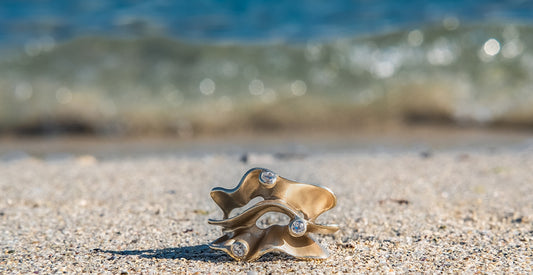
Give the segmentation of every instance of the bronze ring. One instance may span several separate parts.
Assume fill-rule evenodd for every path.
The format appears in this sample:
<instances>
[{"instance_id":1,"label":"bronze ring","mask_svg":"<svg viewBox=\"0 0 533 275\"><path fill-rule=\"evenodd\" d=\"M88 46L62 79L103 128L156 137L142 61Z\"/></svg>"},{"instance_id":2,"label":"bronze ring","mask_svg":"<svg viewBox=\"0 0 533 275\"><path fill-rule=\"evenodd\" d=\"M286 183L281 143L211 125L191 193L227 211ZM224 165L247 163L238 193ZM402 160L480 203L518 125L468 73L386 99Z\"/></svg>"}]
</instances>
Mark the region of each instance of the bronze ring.
<instances>
[{"instance_id":1,"label":"bronze ring","mask_svg":"<svg viewBox=\"0 0 533 275\"><path fill-rule=\"evenodd\" d=\"M281 251L300 259L324 259L328 257L327 251L317 243L309 234L311 233L328 234L338 231L338 225L321 225L315 223L316 218L324 212L334 207L336 203L336 198L332 191L325 187L297 182L286 179L267 169L261 168L253 168L245 174L238 185L232 189L217 187L213 188L210 194L215 203L223 210L223 220L209 220L210 224L222 226L224 235L211 243L210 248L224 251L236 260L252 261L271 251ZM275 212L287 215L292 220L286 225L272 225L266 228L257 227L257 220L269 212ZM260 197L264 199L234 217L229 217L232 210L245 206L255 197Z\"/></svg>"}]
</instances>

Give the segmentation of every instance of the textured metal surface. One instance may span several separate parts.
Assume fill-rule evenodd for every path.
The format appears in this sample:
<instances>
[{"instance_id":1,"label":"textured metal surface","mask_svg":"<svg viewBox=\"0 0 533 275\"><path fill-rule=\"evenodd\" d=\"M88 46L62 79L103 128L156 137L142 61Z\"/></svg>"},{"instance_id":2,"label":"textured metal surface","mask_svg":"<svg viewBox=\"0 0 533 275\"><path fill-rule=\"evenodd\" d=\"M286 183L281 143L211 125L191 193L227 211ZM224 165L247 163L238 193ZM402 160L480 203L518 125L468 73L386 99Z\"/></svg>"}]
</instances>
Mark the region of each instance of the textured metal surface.
<instances>
[{"instance_id":1,"label":"textured metal surface","mask_svg":"<svg viewBox=\"0 0 533 275\"><path fill-rule=\"evenodd\" d=\"M224 235L211 243L209 247L224 251L237 260L252 261L271 251L282 251L297 258L310 259L323 259L328 257L328 252L313 240L309 233L329 234L338 230L338 225L321 225L315 223L316 217L335 206L336 198L332 191L325 187L292 181L279 176L270 170L262 168L253 168L245 174L238 185L232 189L228 189L217 187L212 189L211 196L223 212L223 220L209 220L210 224L222 226ZM287 215L291 221L286 225L272 225L266 228L257 227L257 221L264 215L272 212ZM250 201L258 196L265 199L257 203L235 217L229 217L232 211L247 205Z\"/></svg>"}]
</instances>

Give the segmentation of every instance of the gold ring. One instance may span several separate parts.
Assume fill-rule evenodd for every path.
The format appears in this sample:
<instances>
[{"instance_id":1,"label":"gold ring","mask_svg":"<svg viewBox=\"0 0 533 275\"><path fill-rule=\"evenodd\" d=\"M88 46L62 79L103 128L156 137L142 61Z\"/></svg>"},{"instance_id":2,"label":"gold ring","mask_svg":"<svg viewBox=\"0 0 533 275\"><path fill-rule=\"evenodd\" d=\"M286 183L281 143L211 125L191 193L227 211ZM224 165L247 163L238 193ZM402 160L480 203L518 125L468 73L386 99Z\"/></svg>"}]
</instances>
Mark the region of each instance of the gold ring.
<instances>
[{"instance_id":1,"label":"gold ring","mask_svg":"<svg viewBox=\"0 0 533 275\"><path fill-rule=\"evenodd\" d=\"M217 187L212 189L210 194L215 203L223 210L223 220L217 220L210 219L208 224L222 226L223 236L208 245L213 249L222 250L237 260L252 261L271 251L280 251L301 259L324 259L328 257L328 252L313 239L309 233L330 234L338 230L338 225L323 225L315 223L316 218L323 213L336 205L336 198L332 191L323 186L301 183L286 179L267 169L261 168L254 168L247 171L237 186L232 189ZM266 228L257 227L257 220L270 211L287 215L292 220L286 225L272 225ZM235 209L245 206L255 197L260 197L264 200L257 203L236 216L230 218L230 213Z\"/></svg>"}]
</instances>

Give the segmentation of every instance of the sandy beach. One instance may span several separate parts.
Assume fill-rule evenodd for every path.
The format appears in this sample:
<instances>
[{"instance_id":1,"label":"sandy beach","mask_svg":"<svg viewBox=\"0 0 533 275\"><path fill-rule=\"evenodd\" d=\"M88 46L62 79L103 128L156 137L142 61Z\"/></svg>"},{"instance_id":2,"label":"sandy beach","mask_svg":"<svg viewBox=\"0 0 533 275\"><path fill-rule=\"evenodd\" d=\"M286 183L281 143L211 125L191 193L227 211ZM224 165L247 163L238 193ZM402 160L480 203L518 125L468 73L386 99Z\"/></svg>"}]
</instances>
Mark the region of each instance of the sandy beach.
<instances>
[{"instance_id":1,"label":"sandy beach","mask_svg":"<svg viewBox=\"0 0 533 275\"><path fill-rule=\"evenodd\" d=\"M74 155L62 158L39 158L29 155L3 159L0 164L0 274L29 273L100 273L119 274L174 273L244 273L253 274L274 273L336 273L477 272L516 273L527 274L533 272L533 153L531 149L516 150L502 149L464 149L423 152L415 150L380 152L329 152L280 155L263 153L251 154L244 159L241 155L229 153L204 153L196 155L152 155L103 159L90 155ZM336 207L322 215L319 222L339 224L340 230L333 235L314 237L330 251L331 257L323 261L300 261L279 253L267 254L254 263L237 262L222 252L209 249L207 244L221 235L221 229L207 224L208 218L220 218L222 213L210 199L209 192L214 186L234 187L249 167L268 167L289 179L328 186L336 193L338 202Z\"/></svg>"},{"instance_id":2,"label":"sandy beach","mask_svg":"<svg viewBox=\"0 0 533 275\"><path fill-rule=\"evenodd\" d=\"M0 274L458 274L533 274L533 1L356 1L282 1L274 6L266 1L122 1L57 0L53 1L2 1L0 14ZM336 207L332 194L321 189L289 183L266 171L251 172L245 192L264 195L267 201L232 220L232 213L249 199L225 194L222 188L235 188L247 170L259 167L268 169L289 180L325 186L336 194ZM253 262L240 262L222 252L229 249L236 258L251 259L280 236L288 236L275 244L297 254L303 251L316 260L302 260L279 252L267 253ZM287 227L277 226L263 232L245 219L259 218L255 225L276 220L263 211L284 211ZM311 236L330 253L326 260L317 260L326 254L302 233L334 232L336 228L313 224L340 226L336 233ZM209 194L215 186L214 199L225 208L224 214ZM262 235L263 243L250 239Z\"/></svg>"}]
</instances>

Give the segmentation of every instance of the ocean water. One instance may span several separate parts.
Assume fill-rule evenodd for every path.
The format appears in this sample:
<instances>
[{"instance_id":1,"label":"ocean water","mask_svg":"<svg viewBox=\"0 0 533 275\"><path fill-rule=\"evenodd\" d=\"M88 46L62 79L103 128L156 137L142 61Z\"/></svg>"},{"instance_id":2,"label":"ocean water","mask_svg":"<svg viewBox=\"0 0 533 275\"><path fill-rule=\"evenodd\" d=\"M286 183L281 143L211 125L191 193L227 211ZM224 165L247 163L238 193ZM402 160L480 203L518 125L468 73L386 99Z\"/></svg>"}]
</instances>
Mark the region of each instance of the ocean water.
<instances>
[{"instance_id":1,"label":"ocean water","mask_svg":"<svg viewBox=\"0 0 533 275\"><path fill-rule=\"evenodd\" d=\"M369 125L416 123L533 128L533 2L525 1L398 1L192 1L59 1L3 1L0 5L0 132L23 134L85 133L110 134L159 132L186 135L240 131L357 129Z\"/></svg>"}]
</instances>

